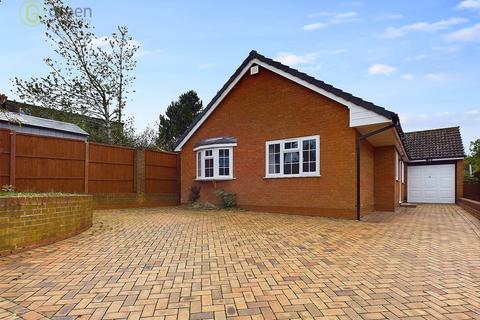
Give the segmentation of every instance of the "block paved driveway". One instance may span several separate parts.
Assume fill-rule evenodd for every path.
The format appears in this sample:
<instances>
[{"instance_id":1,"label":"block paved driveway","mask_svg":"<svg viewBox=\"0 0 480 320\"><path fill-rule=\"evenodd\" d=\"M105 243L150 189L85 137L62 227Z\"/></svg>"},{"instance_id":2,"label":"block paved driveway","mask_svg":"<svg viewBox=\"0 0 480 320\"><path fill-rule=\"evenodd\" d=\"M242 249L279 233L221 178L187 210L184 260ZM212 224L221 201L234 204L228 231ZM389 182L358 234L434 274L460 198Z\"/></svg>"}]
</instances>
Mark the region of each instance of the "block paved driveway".
<instances>
[{"instance_id":1,"label":"block paved driveway","mask_svg":"<svg viewBox=\"0 0 480 320\"><path fill-rule=\"evenodd\" d=\"M396 214L373 214L364 222L249 212L203 212L174 208L123 210L96 212L94 227L78 236L55 244L0 259L0 318L15 319L14 314L27 319L45 318L120 319L150 318L155 319L222 319L228 317L239 319L449 319L480 319L480 224L457 206L426 205L415 209L406 209Z\"/></svg>"}]
</instances>

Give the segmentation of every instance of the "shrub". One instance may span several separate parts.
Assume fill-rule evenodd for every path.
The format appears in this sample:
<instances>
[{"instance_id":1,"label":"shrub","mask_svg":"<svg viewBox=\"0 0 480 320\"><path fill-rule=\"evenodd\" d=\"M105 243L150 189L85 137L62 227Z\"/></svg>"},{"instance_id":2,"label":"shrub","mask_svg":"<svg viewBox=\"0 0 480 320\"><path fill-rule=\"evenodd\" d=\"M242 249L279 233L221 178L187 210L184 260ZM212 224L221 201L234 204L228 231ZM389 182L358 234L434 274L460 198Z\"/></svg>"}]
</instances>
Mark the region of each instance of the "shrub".
<instances>
[{"instance_id":1,"label":"shrub","mask_svg":"<svg viewBox=\"0 0 480 320\"><path fill-rule=\"evenodd\" d=\"M200 193L201 187L197 185L193 185L190 187L189 198L190 203L196 203L200 197Z\"/></svg>"},{"instance_id":2,"label":"shrub","mask_svg":"<svg viewBox=\"0 0 480 320\"><path fill-rule=\"evenodd\" d=\"M237 206L236 194L229 193L222 189L218 189L214 191L215 195L221 199L224 208L232 208Z\"/></svg>"}]
</instances>

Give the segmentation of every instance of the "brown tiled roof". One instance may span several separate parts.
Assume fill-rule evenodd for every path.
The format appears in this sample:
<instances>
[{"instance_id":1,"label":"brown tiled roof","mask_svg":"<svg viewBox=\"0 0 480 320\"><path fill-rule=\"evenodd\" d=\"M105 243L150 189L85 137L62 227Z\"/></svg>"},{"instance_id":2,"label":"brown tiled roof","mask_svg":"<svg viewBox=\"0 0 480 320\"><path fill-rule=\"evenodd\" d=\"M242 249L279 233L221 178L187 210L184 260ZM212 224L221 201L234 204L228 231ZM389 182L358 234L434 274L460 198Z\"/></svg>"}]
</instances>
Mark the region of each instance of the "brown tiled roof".
<instances>
[{"instance_id":1,"label":"brown tiled roof","mask_svg":"<svg viewBox=\"0 0 480 320\"><path fill-rule=\"evenodd\" d=\"M406 132L404 137L406 150L411 161L412 160L435 159L464 157L464 150L459 127L451 127L449 128L445 128L428 130L411 132Z\"/></svg>"}]
</instances>

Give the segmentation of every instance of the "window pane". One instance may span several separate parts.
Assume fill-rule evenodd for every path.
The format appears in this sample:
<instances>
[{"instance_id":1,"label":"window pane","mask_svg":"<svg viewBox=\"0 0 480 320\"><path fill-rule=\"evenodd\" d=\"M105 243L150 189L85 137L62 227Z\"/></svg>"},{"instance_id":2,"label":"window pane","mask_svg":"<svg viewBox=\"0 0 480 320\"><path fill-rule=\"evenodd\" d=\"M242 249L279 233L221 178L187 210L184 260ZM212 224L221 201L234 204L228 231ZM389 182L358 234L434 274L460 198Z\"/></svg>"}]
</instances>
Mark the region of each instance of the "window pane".
<instances>
[{"instance_id":1,"label":"window pane","mask_svg":"<svg viewBox=\"0 0 480 320\"><path fill-rule=\"evenodd\" d=\"M293 163L292 166L292 174L299 174L299 163Z\"/></svg>"},{"instance_id":2,"label":"window pane","mask_svg":"<svg viewBox=\"0 0 480 320\"><path fill-rule=\"evenodd\" d=\"M284 155L284 174L298 174L299 172L299 152L285 152Z\"/></svg>"},{"instance_id":3,"label":"window pane","mask_svg":"<svg viewBox=\"0 0 480 320\"><path fill-rule=\"evenodd\" d=\"M280 173L280 144L270 144L268 147L268 152L269 150L268 157L268 173L271 174L276 174Z\"/></svg>"},{"instance_id":4,"label":"window pane","mask_svg":"<svg viewBox=\"0 0 480 320\"><path fill-rule=\"evenodd\" d=\"M293 149L298 148L298 142L296 141L292 141L294 142L287 142L284 144L284 148L287 149Z\"/></svg>"},{"instance_id":5,"label":"window pane","mask_svg":"<svg viewBox=\"0 0 480 320\"><path fill-rule=\"evenodd\" d=\"M305 172L315 172L316 170L316 140L314 139L310 139L308 140L303 140L302 144L303 150L303 158L302 171Z\"/></svg>"},{"instance_id":6,"label":"window pane","mask_svg":"<svg viewBox=\"0 0 480 320\"><path fill-rule=\"evenodd\" d=\"M229 164L230 166L229 159L229 149L219 149L219 175L222 176L228 176L229 174Z\"/></svg>"},{"instance_id":7,"label":"window pane","mask_svg":"<svg viewBox=\"0 0 480 320\"><path fill-rule=\"evenodd\" d=\"M206 149L205 154L206 157L211 156L213 155L213 151L211 150L207 150Z\"/></svg>"},{"instance_id":8,"label":"window pane","mask_svg":"<svg viewBox=\"0 0 480 320\"><path fill-rule=\"evenodd\" d=\"M205 159L205 177L212 177L215 175L213 174L214 172L213 168L214 164L213 159Z\"/></svg>"}]
</instances>

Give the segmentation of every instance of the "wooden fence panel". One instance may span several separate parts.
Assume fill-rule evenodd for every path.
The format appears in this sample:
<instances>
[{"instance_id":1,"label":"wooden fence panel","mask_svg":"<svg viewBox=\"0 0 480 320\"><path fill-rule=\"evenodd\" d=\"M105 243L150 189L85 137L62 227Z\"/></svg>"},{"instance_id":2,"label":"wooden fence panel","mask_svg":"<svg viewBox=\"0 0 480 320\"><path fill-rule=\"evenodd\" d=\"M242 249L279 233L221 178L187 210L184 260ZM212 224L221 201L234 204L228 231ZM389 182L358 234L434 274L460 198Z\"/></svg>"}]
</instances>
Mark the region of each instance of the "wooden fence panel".
<instances>
[{"instance_id":1,"label":"wooden fence panel","mask_svg":"<svg viewBox=\"0 0 480 320\"><path fill-rule=\"evenodd\" d=\"M464 184L464 198L470 199L471 200L480 201L480 184L478 183L474 184Z\"/></svg>"},{"instance_id":2,"label":"wooden fence panel","mask_svg":"<svg viewBox=\"0 0 480 320\"><path fill-rule=\"evenodd\" d=\"M89 193L131 193L135 192L135 150L130 148L91 143L89 145L88 179Z\"/></svg>"},{"instance_id":3,"label":"wooden fence panel","mask_svg":"<svg viewBox=\"0 0 480 320\"><path fill-rule=\"evenodd\" d=\"M55 191L59 192L80 193L84 191L84 173L85 143L81 141L65 139L54 137L39 136L16 133L16 140L15 167L15 186L17 191L38 192L51 192Z\"/></svg>"},{"instance_id":4,"label":"wooden fence panel","mask_svg":"<svg viewBox=\"0 0 480 320\"><path fill-rule=\"evenodd\" d=\"M178 155L173 153L149 150L145 150L145 193L164 193L171 194L178 193L179 189L179 179L178 175L179 173L177 163Z\"/></svg>"},{"instance_id":5,"label":"wooden fence panel","mask_svg":"<svg viewBox=\"0 0 480 320\"><path fill-rule=\"evenodd\" d=\"M10 144L11 134L9 130L0 130L0 186L6 185L10 185Z\"/></svg>"}]
</instances>

